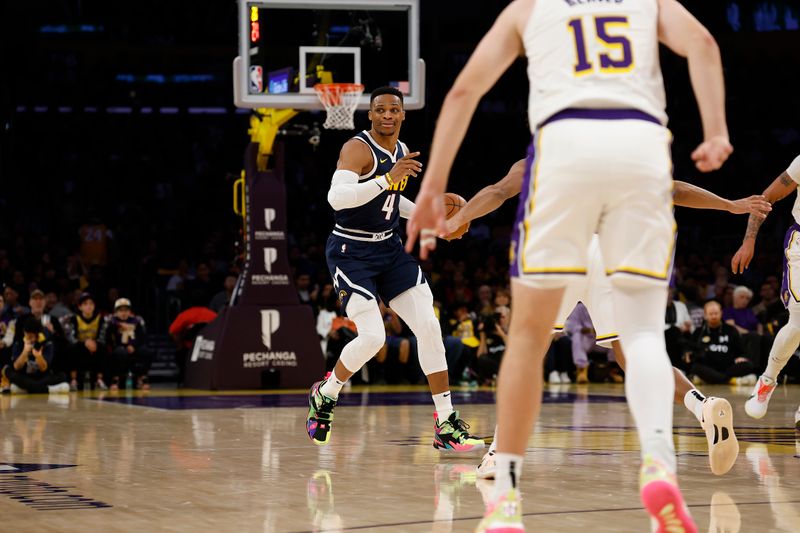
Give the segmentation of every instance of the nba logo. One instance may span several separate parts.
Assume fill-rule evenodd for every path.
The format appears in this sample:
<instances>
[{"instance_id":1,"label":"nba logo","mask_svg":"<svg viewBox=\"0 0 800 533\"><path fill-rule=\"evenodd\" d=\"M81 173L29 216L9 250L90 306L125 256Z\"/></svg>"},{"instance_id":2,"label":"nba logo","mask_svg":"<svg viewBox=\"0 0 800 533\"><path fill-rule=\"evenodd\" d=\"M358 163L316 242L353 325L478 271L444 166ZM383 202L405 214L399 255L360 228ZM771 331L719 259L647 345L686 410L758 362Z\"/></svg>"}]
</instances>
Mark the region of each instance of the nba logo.
<instances>
[{"instance_id":1,"label":"nba logo","mask_svg":"<svg viewBox=\"0 0 800 533\"><path fill-rule=\"evenodd\" d=\"M249 92L254 93L261 93L263 90L263 68L259 65L251 65L249 71Z\"/></svg>"}]
</instances>

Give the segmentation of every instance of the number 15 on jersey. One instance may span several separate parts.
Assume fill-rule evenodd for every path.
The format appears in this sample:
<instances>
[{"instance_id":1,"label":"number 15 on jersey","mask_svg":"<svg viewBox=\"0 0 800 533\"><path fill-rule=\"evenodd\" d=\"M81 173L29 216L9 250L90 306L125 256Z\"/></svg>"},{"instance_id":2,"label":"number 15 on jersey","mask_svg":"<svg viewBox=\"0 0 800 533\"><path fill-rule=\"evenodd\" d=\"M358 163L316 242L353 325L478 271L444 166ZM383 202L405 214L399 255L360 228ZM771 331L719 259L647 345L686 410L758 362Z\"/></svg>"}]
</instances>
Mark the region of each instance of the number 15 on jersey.
<instances>
[{"instance_id":1,"label":"number 15 on jersey","mask_svg":"<svg viewBox=\"0 0 800 533\"><path fill-rule=\"evenodd\" d=\"M620 73L629 72L634 64L631 42L623 31L630 25L626 16L589 16L573 18L568 23L568 27L574 38L576 61L574 68L575 77L593 73L597 70L606 73ZM597 60L595 64L589 56L587 49L587 37L589 33L594 33L598 43L602 46L602 50L597 53Z\"/></svg>"}]
</instances>

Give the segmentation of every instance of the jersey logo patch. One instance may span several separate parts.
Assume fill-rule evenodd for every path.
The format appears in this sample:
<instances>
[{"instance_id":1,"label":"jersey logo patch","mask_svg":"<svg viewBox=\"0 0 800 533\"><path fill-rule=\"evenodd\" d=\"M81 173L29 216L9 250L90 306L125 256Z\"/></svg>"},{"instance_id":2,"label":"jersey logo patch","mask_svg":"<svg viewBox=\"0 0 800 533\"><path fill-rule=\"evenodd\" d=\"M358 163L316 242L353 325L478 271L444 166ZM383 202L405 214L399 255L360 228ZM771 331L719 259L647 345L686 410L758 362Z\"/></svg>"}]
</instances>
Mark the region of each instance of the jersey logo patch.
<instances>
[{"instance_id":1,"label":"jersey logo patch","mask_svg":"<svg viewBox=\"0 0 800 533\"><path fill-rule=\"evenodd\" d=\"M342 244L341 248L341 252L344 253L346 252L346 244Z\"/></svg>"},{"instance_id":2,"label":"jersey logo patch","mask_svg":"<svg viewBox=\"0 0 800 533\"><path fill-rule=\"evenodd\" d=\"M342 301L343 301L345 297L346 299L347 293L345 290L340 290L338 296L339 296L339 300Z\"/></svg>"},{"instance_id":3,"label":"jersey logo patch","mask_svg":"<svg viewBox=\"0 0 800 533\"><path fill-rule=\"evenodd\" d=\"M381 164L385 163L388 159L389 158L384 158L386 159L381 159L380 162Z\"/></svg>"}]
</instances>

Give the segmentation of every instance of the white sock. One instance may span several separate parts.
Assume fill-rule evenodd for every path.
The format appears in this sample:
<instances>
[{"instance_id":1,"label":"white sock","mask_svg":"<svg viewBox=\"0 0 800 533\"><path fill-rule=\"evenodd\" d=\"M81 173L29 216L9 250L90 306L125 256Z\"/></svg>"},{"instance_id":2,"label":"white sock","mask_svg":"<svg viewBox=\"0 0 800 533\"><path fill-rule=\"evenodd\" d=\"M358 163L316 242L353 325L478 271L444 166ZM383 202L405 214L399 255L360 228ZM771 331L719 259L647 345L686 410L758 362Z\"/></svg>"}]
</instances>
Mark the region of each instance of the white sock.
<instances>
[{"instance_id":1,"label":"white sock","mask_svg":"<svg viewBox=\"0 0 800 533\"><path fill-rule=\"evenodd\" d=\"M494 501L497 501L500 497L505 495L510 489L519 487L520 474L522 470L523 456L514 454L499 452L495 454L496 468L495 480Z\"/></svg>"},{"instance_id":2,"label":"white sock","mask_svg":"<svg viewBox=\"0 0 800 533\"><path fill-rule=\"evenodd\" d=\"M451 400L451 391L447 391L442 393L432 395L439 422L449 419L450 414L454 412Z\"/></svg>"},{"instance_id":3,"label":"white sock","mask_svg":"<svg viewBox=\"0 0 800 533\"><path fill-rule=\"evenodd\" d=\"M691 389L684 395L684 404L689 411L697 418L699 422L702 422L702 408L705 397L696 389Z\"/></svg>"},{"instance_id":4,"label":"white sock","mask_svg":"<svg viewBox=\"0 0 800 533\"><path fill-rule=\"evenodd\" d=\"M800 343L800 329L789 323L779 330L776 336L768 358L768 363L763 375L773 380L777 380L779 374Z\"/></svg>"},{"instance_id":5,"label":"white sock","mask_svg":"<svg viewBox=\"0 0 800 533\"><path fill-rule=\"evenodd\" d=\"M342 380L338 378L334 369L327 381L320 387L320 392L324 395L330 398L334 399L338 399L339 392L346 382L348 380Z\"/></svg>"},{"instance_id":6,"label":"white sock","mask_svg":"<svg viewBox=\"0 0 800 533\"><path fill-rule=\"evenodd\" d=\"M492 453L496 452L497 446L497 437L498 433L497 426L495 428L492 444L490 445L489 452L493 452Z\"/></svg>"},{"instance_id":7,"label":"white sock","mask_svg":"<svg viewBox=\"0 0 800 533\"><path fill-rule=\"evenodd\" d=\"M614 286L615 309L621 342L625 350L627 363L625 385L627 401L637 427L642 456L650 455L664 464L667 469L674 472L676 463L672 433L673 421L674 376L666 349L663 331L663 310L666 304L666 292L663 287L636 287Z\"/></svg>"}]
</instances>

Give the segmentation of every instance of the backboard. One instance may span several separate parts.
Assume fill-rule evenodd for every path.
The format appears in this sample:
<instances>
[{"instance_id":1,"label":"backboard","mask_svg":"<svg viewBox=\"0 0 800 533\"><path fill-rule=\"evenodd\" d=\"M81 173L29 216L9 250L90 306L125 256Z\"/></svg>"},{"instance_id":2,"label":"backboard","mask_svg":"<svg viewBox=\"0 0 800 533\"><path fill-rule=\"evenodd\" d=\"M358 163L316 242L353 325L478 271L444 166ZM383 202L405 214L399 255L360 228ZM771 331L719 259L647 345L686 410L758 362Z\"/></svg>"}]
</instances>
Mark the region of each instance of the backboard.
<instances>
[{"instance_id":1,"label":"backboard","mask_svg":"<svg viewBox=\"0 0 800 533\"><path fill-rule=\"evenodd\" d=\"M252 108L260 107L304 109L322 109L313 87L317 83L361 83L366 87L357 108L369 108L369 93L380 86L391 85L399 88L404 94L405 109L423 108L425 81L424 62L419 56L419 0L239 0L239 55L234 62L234 100L238 107Z\"/></svg>"}]
</instances>

